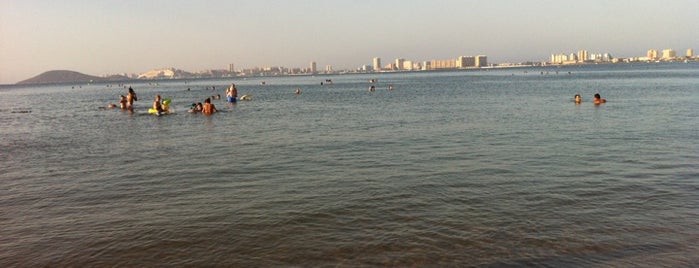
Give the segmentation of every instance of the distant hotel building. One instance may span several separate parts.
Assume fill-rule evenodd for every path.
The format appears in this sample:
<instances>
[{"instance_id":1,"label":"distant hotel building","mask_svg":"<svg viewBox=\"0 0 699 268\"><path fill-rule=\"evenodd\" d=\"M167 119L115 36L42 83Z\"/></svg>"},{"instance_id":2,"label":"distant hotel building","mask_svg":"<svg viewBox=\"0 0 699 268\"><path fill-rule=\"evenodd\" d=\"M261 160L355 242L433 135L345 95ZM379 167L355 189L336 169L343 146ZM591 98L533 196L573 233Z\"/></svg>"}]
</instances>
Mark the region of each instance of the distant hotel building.
<instances>
[{"instance_id":1,"label":"distant hotel building","mask_svg":"<svg viewBox=\"0 0 699 268\"><path fill-rule=\"evenodd\" d=\"M229 63L229 67L228 70L230 73L234 73L235 72L234 65L232 62L230 65Z\"/></svg>"},{"instance_id":2,"label":"distant hotel building","mask_svg":"<svg viewBox=\"0 0 699 268\"><path fill-rule=\"evenodd\" d=\"M672 49L664 49L662 52L662 58L665 59L674 59L676 56L676 52Z\"/></svg>"},{"instance_id":3,"label":"distant hotel building","mask_svg":"<svg viewBox=\"0 0 699 268\"><path fill-rule=\"evenodd\" d=\"M314 74L317 72L317 68L316 64L317 65L315 61L312 61L310 64L310 66L309 73Z\"/></svg>"},{"instance_id":4,"label":"distant hotel building","mask_svg":"<svg viewBox=\"0 0 699 268\"><path fill-rule=\"evenodd\" d=\"M483 67L487 67L487 56L483 55L479 55L477 56L460 56L456 59L442 60L437 60L427 61L423 63L422 70L430 70L451 69L468 68Z\"/></svg>"},{"instance_id":5,"label":"distant hotel building","mask_svg":"<svg viewBox=\"0 0 699 268\"><path fill-rule=\"evenodd\" d=\"M658 51L654 49L651 49L647 51L647 55L645 56L649 59L647 60L657 60L658 58Z\"/></svg>"},{"instance_id":6,"label":"distant hotel building","mask_svg":"<svg viewBox=\"0 0 699 268\"><path fill-rule=\"evenodd\" d=\"M457 58L456 65L457 68L463 68L476 67L476 58L472 56L461 56Z\"/></svg>"},{"instance_id":7,"label":"distant hotel building","mask_svg":"<svg viewBox=\"0 0 699 268\"><path fill-rule=\"evenodd\" d=\"M396 60L395 58L395 63L396 69L401 70L403 70L404 64L405 59L401 58L397 58Z\"/></svg>"},{"instance_id":8,"label":"distant hotel building","mask_svg":"<svg viewBox=\"0 0 699 268\"><path fill-rule=\"evenodd\" d=\"M429 65L431 70L448 69L455 69L457 65L456 64L456 60L450 59L452 60L433 60L428 63L430 63Z\"/></svg>"},{"instance_id":9,"label":"distant hotel building","mask_svg":"<svg viewBox=\"0 0 699 268\"><path fill-rule=\"evenodd\" d=\"M551 57L550 62L554 64L566 64L575 63L578 61L572 60L571 60L567 54L559 53L561 54L552 54Z\"/></svg>"},{"instance_id":10,"label":"distant hotel building","mask_svg":"<svg viewBox=\"0 0 699 268\"><path fill-rule=\"evenodd\" d=\"M412 61L404 60L406 61L403 61L402 71L403 70L409 70L418 69L413 67L416 67L414 66Z\"/></svg>"},{"instance_id":11,"label":"distant hotel building","mask_svg":"<svg viewBox=\"0 0 699 268\"><path fill-rule=\"evenodd\" d=\"M375 57L373 60L373 70L376 71L381 71L381 59L379 57Z\"/></svg>"},{"instance_id":12,"label":"distant hotel building","mask_svg":"<svg viewBox=\"0 0 699 268\"><path fill-rule=\"evenodd\" d=\"M479 55L475 57L476 61L476 67L486 67L488 65L487 60L487 56L483 55Z\"/></svg>"},{"instance_id":13,"label":"distant hotel building","mask_svg":"<svg viewBox=\"0 0 699 268\"><path fill-rule=\"evenodd\" d=\"M690 48L686 50L686 57L688 58L692 58L693 56L693 50L694 49Z\"/></svg>"},{"instance_id":14,"label":"distant hotel building","mask_svg":"<svg viewBox=\"0 0 699 268\"><path fill-rule=\"evenodd\" d=\"M579 50L577 56L577 61L581 61L584 62L590 60L589 54L587 50Z\"/></svg>"}]
</instances>

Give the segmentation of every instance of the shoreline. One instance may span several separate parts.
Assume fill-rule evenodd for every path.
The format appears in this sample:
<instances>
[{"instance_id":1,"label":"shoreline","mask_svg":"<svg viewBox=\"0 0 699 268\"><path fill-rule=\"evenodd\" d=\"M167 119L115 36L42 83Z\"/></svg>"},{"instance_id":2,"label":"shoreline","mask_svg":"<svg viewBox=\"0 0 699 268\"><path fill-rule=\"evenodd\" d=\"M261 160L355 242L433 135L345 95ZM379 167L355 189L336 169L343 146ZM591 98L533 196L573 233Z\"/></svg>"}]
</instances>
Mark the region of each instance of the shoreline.
<instances>
[{"instance_id":1,"label":"shoreline","mask_svg":"<svg viewBox=\"0 0 699 268\"><path fill-rule=\"evenodd\" d=\"M37 87L63 85L77 86L92 85L106 85L136 83L144 83L201 81L207 80L230 79L234 81L243 79L258 78L291 77L313 77L317 76L322 77L333 76L356 75L381 74L427 73L452 72L467 72L497 70L539 68L554 68L577 67L599 66L634 65L647 65L651 66L660 64L664 65L677 64L698 64L699 60L693 60L689 61L664 61L642 62L599 62L564 64L544 64L493 66L466 68L459 68L428 70L398 70L371 72L336 72L332 73L298 74L265 75L257 76L244 76L246 75L234 76L206 77L176 78L148 79L128 79L93 81L51 82L43 83L19 84L0 84L0 89L18 88L27 87Z\"/></svg>"}]
</instances>

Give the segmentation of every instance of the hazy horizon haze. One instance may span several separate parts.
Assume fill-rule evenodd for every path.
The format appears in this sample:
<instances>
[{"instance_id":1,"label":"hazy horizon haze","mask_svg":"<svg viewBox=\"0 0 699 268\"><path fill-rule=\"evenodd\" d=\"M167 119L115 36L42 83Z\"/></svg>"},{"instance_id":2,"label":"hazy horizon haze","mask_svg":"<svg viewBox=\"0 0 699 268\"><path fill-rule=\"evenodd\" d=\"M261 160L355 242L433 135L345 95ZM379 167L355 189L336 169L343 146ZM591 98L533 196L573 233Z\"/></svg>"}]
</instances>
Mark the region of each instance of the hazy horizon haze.
<instances>
[{"instance_id":1,"label":"hazy horizon haze","mask_svg":"<svg viewBox=\"0 0 699 268\"><path fill-rule=\"evenodd\" d=\"M95 75L145 72L153 69L173 67L190 71L225 69L232 62L237 69L267 66L307 67L310 61L316 61L320 70L330 64L335 69L348 69L371 63L372 58L380 56L385 64L399 58L416 61L455 58L461 55L487 55L489 62L545 61L551 53L570 53L581 49L623 57L642 56L649 49L674 48L680 56L689 48L699 49L699 15L699 1L682 0L658 1L547 1L539 0L517 1L511 0L489 1L314 1L124 1L36 1L0 0L0 84L15 83L46 71L64 69Z\"/></svg>"}]
</instances>

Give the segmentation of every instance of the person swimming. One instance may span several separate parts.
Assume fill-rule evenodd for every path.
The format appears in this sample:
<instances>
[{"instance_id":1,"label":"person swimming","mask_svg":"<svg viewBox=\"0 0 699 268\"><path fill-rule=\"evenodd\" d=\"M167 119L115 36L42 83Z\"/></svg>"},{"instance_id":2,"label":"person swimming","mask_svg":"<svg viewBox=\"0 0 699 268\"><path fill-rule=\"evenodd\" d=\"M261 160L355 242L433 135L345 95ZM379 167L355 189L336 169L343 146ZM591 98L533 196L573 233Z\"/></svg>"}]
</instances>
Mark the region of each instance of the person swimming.
<instances>
[{"instance_id":1,"label":"person swimming","mask_svg":"<svg viewBox=\"0 0 699 268\"><path fill-rule=\"evenodd\" d=\"M600 94L599 93L595 93L597 94L594 94L593 103L595 104L599 104L606 103L606 99L601 98Z\"/></svg>"},{"instance_id":2,"label":"person swimming","mask_svg":"<svg viewBox=\"0 0 699 268\"><path fill-rule=\"evenodd\" d=\"M576 104L577 104L581 103L582 99L581 100L581 95L577 94L574 96L574 100Z\"/></svg>"},{"instance_id":3,"label":"person swimming","mask_svg":"<svg viewBox=\"0 0 699 268\"><path fill-rule=\"evenodd\" d=\"M299 95L300 93L301 95L301 90L302 89L299 88L295 89L295 94Z\"/></svg>"}]
</instances>

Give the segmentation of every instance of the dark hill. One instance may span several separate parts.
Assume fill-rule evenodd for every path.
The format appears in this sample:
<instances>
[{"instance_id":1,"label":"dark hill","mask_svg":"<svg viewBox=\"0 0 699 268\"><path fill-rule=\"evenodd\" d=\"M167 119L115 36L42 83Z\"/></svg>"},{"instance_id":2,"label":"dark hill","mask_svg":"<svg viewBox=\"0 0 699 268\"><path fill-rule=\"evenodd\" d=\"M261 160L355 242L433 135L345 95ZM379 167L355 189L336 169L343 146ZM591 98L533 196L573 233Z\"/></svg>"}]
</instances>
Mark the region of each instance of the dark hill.
<instances>
[{"instance_id":1,"label":"dark hill","mask_svg":"<svg viewBox=\"0 0 699 268\"><path fill-rule=\"evenodd\" d=\"M100 77L88 75L73 71L63 70L54 70L52 71L48 71L29 79L18 82L17 84L37 84L60 83L84 83L91 82L104 81L105 79Z\"/></svg>"}]
</instances>

